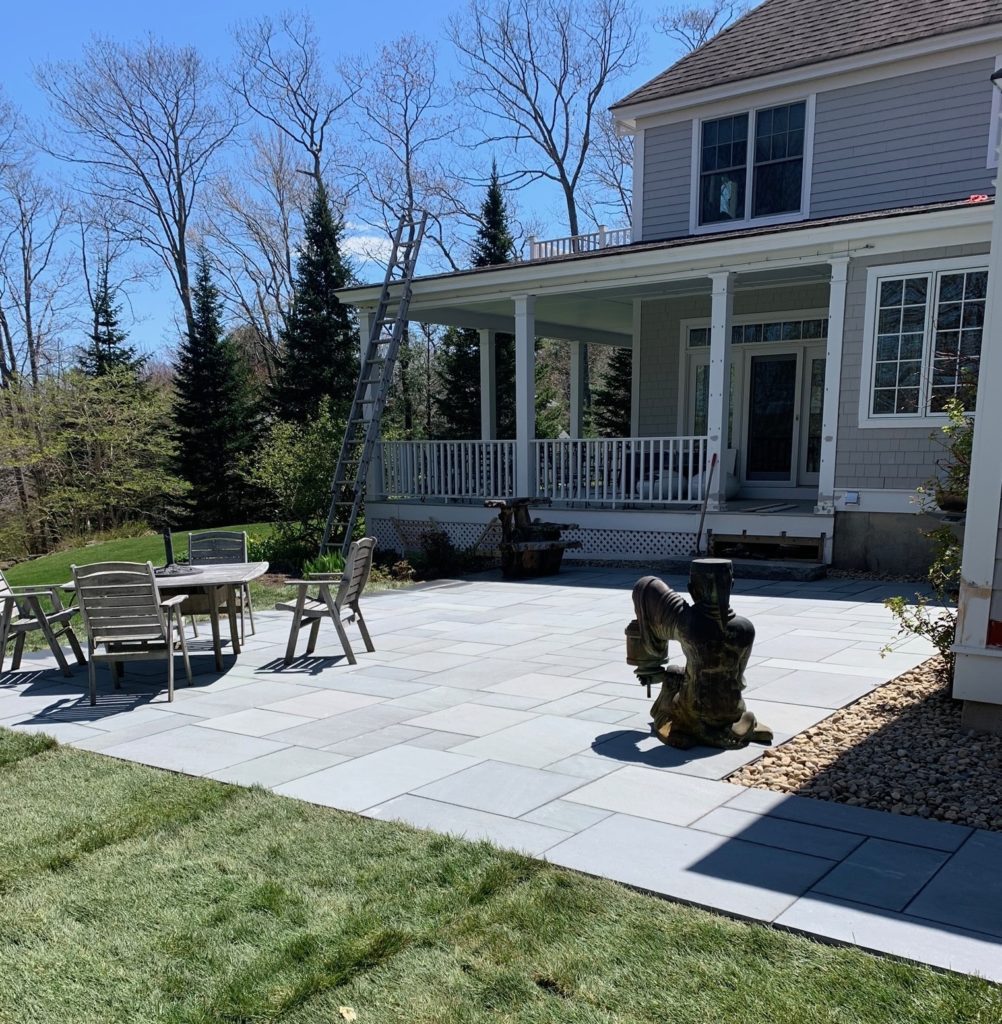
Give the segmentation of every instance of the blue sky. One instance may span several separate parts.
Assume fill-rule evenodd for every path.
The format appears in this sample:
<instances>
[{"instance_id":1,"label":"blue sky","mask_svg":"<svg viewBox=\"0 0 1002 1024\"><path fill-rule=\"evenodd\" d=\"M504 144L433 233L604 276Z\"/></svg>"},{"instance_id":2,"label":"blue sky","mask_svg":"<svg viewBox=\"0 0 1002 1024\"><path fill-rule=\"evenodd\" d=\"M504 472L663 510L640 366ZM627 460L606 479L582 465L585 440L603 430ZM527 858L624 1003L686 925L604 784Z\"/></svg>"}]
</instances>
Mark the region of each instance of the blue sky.
<instances>
[{"instance_id":1,"label":"blue sky","mask_svg":"<svg viewBox=\"0 0 1002 1024\"><path fill-rule=\"evenodd\" d=\"M282 8L259 0L220 3L177 0L168 4L125 3L120 0L93 0L87 3L43 2L37 6L31 2L10 4L4 14L0 79L9 97L32 119L43 119L47 113L46 102L33 82L33 68L49 60L76 60L83 44L95 33L125 42L151 32L171 43L193 43L208 57L225 64L232 56L231 30L234 23L276 13ZM308 5L317 28L323 53L332 60L354 53L370 51L410 30L439 43L439 68L444 77L456 71L444 30L447 15L460 7L462 0L383 0L378 5L365 3ZM156 286L139 291L132 296L134 308L141 321L134 329L132 340L148 351L159 348L173 332L168 321L177 301L165 276ZM677 56L666 39L649 29L664 0L639 0L648 33L647 59L615 91L620 95L659 72ZM559 208L556 194L533 196L533 205L544 211Z\"/></svg>"}]
</instances>

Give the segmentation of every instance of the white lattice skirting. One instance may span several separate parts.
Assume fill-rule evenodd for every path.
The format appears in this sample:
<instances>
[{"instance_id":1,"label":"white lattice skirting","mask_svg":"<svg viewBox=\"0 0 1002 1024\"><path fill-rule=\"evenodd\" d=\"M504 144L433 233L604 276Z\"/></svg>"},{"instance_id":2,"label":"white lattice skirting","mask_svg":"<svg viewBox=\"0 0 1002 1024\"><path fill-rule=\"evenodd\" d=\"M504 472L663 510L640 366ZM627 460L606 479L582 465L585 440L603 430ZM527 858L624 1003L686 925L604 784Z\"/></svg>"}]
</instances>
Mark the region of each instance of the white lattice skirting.
<instances>
[{"instance_id":1,"label":"white lattice skirting","mask_svg":"<svg viewBox=\"0 0 1002 1024\"><path fill-rule=\"evenodd\" d=\"M567 559L593 559L642 560L688 556L695 549L695 533L648 530L635 530L581 528L565 530L560 537L565 540L580 540L582 548L566 551ZM449 522L431 518L423 521L372 518L367 524L369 532L377 538L379 549L402 553L419 548L421 532L434 529L445 531L453 545L464 550L478 545L482 548L492 548L497 542L496 531L485 537L485 524Z\"/></svg>"}]
</instances>

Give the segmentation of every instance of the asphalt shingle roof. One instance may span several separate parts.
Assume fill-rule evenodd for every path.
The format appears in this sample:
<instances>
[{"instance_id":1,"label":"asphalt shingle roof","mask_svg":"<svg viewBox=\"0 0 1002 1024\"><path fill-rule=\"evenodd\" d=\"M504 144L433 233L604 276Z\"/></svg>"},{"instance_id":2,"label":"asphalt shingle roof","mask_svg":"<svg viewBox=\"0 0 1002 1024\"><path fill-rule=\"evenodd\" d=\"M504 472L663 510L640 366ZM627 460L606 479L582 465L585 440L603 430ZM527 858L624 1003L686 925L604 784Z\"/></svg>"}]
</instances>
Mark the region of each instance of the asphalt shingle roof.
<instances>
[{"instance_id":1,"label":"asphalt shingle roof","mask_svg":"<svg viewBox=\"0 0 1002 1024\"><path fill-rule=\"evenodd\" d=\"M766 0L697 50L689 54L614 105L620 107L682 94L737 81L985 25L1002 22L1002 0Z\"/></svg>"}]
</instances>

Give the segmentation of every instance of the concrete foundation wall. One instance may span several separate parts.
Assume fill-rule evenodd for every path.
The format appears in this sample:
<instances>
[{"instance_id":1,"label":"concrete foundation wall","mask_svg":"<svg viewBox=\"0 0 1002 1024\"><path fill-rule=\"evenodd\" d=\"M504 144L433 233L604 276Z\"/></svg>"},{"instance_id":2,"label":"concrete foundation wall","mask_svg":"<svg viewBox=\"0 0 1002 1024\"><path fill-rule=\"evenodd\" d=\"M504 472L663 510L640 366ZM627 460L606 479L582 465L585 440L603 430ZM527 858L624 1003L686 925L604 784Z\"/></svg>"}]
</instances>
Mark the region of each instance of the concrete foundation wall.
<instances>
[{"instance_id":1,"label":"concrete foundation wall","mask_svg":"<svg viewBox=\"0 0 1002 1024\"><path fill-rule=\"evenodd\" d=\"M932 542L923 534L937 528L940 524L929 516L912 513L854 512L835 512L832 568L920 576L927 571L933 556Z\"/></svg>"}]
</instances>

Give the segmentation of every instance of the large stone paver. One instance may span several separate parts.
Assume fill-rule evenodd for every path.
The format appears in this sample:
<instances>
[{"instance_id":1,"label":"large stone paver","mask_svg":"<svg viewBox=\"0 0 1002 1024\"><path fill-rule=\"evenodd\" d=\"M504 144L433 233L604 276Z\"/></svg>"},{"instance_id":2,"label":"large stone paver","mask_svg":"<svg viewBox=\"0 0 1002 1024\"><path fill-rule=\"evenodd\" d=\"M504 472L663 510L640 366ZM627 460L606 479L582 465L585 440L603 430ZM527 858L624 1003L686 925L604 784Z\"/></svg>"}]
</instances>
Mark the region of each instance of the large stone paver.
<instances>
[{"instance_id":1,"label":"large stone paver","mask_svg":"<svg viewBox=\"0 0 1002 1024\"><path fill-rule=\"evenodd\" d=\"M237 660L227 651L224 673L216 673L205 636L195 643L195 687L179 686L174 704L166 704L162 662L130 666L121 692L102 668L96 708L85 700L86 672L64 682L49 654L29 655L21 672L0 672L0 725L52 734L81 748L238 784L267 786L284 795L499 844L683 901L946 967L1002 979L1002 837L951 825L734 786L721 780L763 749L677 751L649 734L649 700L624 661L623 628L632 614L629 590L641 571L573 569L552 580L516 584L487 579L369 596L365 613L378 650L348 665L332 630L322 630L316 654L282 665L289 618L263 610L257 614L258 631ZM802 585L741 579L732 603L756 624L758 639L747 674L747 702L784 740L932 653L922 641L899 642L886 660L878 650L896 631L882 600L893 588L864 581L834 580Z\"/></svg>"}]
</instances>

